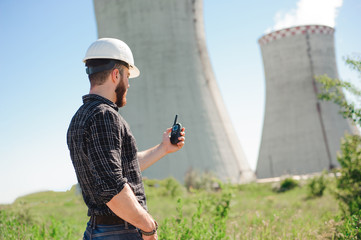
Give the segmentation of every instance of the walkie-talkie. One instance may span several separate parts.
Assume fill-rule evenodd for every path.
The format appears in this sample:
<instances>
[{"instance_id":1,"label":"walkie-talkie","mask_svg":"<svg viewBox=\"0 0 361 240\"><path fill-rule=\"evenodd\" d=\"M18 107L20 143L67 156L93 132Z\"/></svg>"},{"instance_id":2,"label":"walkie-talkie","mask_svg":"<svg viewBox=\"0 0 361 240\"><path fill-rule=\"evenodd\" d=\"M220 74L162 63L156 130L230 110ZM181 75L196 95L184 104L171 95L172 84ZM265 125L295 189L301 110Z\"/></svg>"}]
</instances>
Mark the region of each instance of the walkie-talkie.
<instances>
[{"instance_id":1,"label":"walkie-talkie","mask_svg":"<svg viewBox=\"0 0 361 240\"><path fill-rule=\"evenodd\" d=\"M177 139L182 135L180 135L182 127L180 123L177 123L177 119L178 115L176 115L175 118L171 133L170 138L171 143L175 145L181 140Z\"/></svg>"}]
</instances>

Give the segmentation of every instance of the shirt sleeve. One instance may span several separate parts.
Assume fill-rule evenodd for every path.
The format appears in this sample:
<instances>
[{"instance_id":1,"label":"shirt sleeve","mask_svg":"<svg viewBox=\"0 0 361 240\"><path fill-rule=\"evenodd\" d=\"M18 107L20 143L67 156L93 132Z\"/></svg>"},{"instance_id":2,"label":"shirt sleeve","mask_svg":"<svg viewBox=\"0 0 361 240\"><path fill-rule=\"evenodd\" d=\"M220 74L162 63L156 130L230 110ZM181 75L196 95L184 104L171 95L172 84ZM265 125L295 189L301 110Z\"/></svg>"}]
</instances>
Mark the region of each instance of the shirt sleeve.
<instances>
[{"instance_id":1,"label":"shirt sleeve","mask_svg":"<svg viewBox=\"0 0 361 240\"><path fill-rule=\"evenodd\" d=\"M117 113L109 111L105 111L97 114L91 120L89 128L89 140L88 155L90 167L93 176L96 184L95 188L99 197L104 203L108 202L124 188L124 185L127 181L122 172L121 151L121 128Z\"/></svg>"}]
</instances>

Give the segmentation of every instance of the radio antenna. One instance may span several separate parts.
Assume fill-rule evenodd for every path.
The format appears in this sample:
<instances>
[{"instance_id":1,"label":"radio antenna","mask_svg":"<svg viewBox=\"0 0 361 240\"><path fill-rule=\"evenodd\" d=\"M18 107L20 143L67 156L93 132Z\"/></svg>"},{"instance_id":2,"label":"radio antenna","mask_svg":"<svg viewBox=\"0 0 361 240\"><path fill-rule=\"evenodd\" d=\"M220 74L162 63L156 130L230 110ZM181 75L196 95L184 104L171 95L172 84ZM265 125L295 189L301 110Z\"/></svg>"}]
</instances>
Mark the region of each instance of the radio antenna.
<instances>
[{"instance_id":1,"label":"radio antenna","mask_svg":"<svg viewBox=\"0 0 361 240\"><path fill-rule=\"evenodd\" d=\"M178 115L175 116L174 124L172 125L175 125L176 124Z\"/></svg>"}]
</instances>

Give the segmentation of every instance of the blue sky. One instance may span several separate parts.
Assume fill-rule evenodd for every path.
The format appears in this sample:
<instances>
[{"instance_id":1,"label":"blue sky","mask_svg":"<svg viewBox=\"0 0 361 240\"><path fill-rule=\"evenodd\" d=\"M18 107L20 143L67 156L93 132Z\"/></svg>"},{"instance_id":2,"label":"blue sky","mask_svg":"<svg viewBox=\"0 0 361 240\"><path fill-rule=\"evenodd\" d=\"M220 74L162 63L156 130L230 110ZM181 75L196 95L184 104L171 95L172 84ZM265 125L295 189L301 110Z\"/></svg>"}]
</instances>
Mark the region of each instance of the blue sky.
<instances>
[{"instance_id":1,"label":"blue sky","mask_svg":"<svg viewBox=\"0 0 361 240\"><path fill-rule=\"evenodd\" d=\"M1 117L0 124L0 203L9 203L17 197L31 192L47 190L64 191L77 182L66 145L66 132L70 119L81 104L81 96L88 92L89 86L82 59L87 48L97 37L96 25L92 0L76 0L51 1L41 0L30 1L22 0L17 1L3 0L0 3L0 79L1 83L0 94ZM347 80L360 81L359 77L345 66L343 59L346 55L361 54L361 32L359 28L361 21L361 2L357 0L314 0L310 7L309 0L269 1L265 0L253 1L226 0L220 1L204 0L204 17L208 49L216 78L234 126L252 169L255 169L262 129L265 95L265 83L261 53L257 40L268 30L274 29L276 25L301 24L300 19L305 19L301 10L306 8L306 24L334 24L337 63L340 77ZM332 8L337 10L335 15Z\"/></svg>"}]
</instances>

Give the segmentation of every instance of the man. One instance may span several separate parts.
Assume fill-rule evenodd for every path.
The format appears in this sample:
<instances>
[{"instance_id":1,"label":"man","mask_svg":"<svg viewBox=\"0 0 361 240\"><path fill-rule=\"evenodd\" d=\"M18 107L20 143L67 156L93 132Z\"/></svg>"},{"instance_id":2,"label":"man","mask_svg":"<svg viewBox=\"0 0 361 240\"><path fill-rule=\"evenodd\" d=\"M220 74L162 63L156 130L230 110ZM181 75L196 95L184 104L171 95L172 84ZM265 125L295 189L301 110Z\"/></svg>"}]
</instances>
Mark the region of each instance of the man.
<instances>
[{"instance_id":1,"label":"man","mask_svg":"<svg viewBox=\"0 0 361 240\"><path fill-rule=\"evenodd\" d=\"M89 48L84 59L91 86L89 94L83 97L83 103L71 121L67 135L67 141L71 157L82 192L83 198L88 208L88 215L90 219L84 234L84 239L157 239L157 223L147 211L144 189L141 172L156 162L165 155L179 150L184 146L185 134L183 128L177 145L171 144L169 136L171 128L167 129L163 134L162 143L146 151L138 152L134 138L127 123L118 112L118 109L126 104L126 97L129 86L128 78L133 78L139 76L139 69L135 66L131 50L124 42L113 38L103 38L94 42Z\"/></svg>"}]
</instances>

